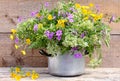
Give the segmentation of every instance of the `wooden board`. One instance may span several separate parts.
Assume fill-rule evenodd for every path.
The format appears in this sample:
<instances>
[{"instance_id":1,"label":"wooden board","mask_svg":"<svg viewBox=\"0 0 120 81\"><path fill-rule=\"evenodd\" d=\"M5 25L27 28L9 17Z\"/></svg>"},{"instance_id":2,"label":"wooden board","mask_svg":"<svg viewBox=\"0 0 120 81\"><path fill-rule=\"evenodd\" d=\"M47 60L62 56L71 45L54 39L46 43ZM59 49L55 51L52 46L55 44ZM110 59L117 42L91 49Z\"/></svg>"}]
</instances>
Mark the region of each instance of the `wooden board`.
<instances>
[{"instance_id":1,"label":"wooden board","mask_svg":"<svg viewBox=\"0 0 120 81\"><path fill-rule=\"evenodd\" d=\"M27 66L39 66L43 67L47 66L47 58L43 56L42 56L37 52L40 50L27 50L27 54L26 56L22 56L20 52L20 50L15 50L13 43L14 42L9 39L9 34L0 34L0 66L14 66L18 65ZM110 48L107 48L107 47L103 45L103 62L101 66L104 67L120 67L120 47L119 49L120 43L120 35L111 35Z\"/></svg>"},{"instance_id":2,"label":"wooden board","mask_svg":"<svg viewBox=\"0 0 120 81\"><path fill-rule=\"evenodd\" d=\"M44 2L49 1L50 4L49 9L57 6L54 6L58 0L0 0L0 32L10 32L11 27L12 28L16 28L16 24L18 23L17 18L20 17L26 18L30 17L30 13L33 11L39 10L41 6L41 4L46 3ZM86 4L93 3L100 6L100 11L104 13L105 14L115 15L120 16L120 1L118 0L108 0L110 1L104 0L77 0L75 1L81 4L81 5ZM115 24L117 25L112 24L111 27L113 29L111 33L120 33L120 24Z\"/></svg>"},{"instance_id":3,"label":"wooden board","mask_svg":"<svg viewBox=\"0 0 120 81\"><path fill-rule=\"evenodd\" d=\"M39 73L40 77L36 80L34 81L120 81L120 68L98 68L94 69L86 68L85 70L85 74L81 75L82 76L72 77L59 77L53 76L48 73L48 69L46 68L22 68L26 71L30 71L34 70ZM15 81L14 79L10 78L10 68L0 68L0 81ZM28 77L29 78L24 78L20 80L22 81L33 81L32 79Z\"/></svg>"}]
</instances>

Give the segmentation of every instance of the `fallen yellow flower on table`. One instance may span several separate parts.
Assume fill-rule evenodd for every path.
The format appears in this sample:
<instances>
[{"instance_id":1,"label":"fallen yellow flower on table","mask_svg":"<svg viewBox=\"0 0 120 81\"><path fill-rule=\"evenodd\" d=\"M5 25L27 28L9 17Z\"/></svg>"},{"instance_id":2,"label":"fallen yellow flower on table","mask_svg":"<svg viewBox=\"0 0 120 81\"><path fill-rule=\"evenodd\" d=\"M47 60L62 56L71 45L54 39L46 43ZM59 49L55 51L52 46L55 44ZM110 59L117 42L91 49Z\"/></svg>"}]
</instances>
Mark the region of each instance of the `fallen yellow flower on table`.
<instances>
[{"instance_id":1,"label":"fallen yellow flower on table","mask_svg":"<svg viewBox=\"0 0 120 81\"><path fill-rule=\"evenodd\" d=\"M13 72L11 72L10 76L11 78L15 78L15 77L17 74Z\"/></svg>"},{"instance_id":2,"label":"fallen yellow flower on table","mask_svg":"<svg viewBox=\"0 0 120 81\"><path fill-rule=\"evenodd\" d=\"M31 78L33 80L37 80L35 79L39 78L39 74L35 72L36 73L32 73Z\"/></svg>"},{"instance_id":3,"label":"fallen yellow flower on table","mask_svg":"<svg viewBox=\"0 0 120 81\"><path fill-rule=\"evenodd\" d=\"M28 77L32 74L30 72L26 72L26 76Z\"/></svg>"},{"instance_id":4,"label":"fallen yellow flower on table","mask_svg":"<svg viewBox=\"0 0 120 81\"><path fill-rule=\"evenodd\" d=\"M21 77L21 75L16 75L15 77L16 81L20 81Z\"/></svg>"},{"instance_id":5,"label":"fallen yellow flower on table","mask_svg":"<svg viewBox=\"0 0 120 81\"><path fill-rule=\"evenodd\" d=\"M21 53L24 55L26 55L26 51L25 50L21 50Z\"/></svg>"},{"instance_id":6,"label":"fallen yellow flower on table","mask_svg":"<svg viewBox=\"0 0 120 81\"><path fill-rule=\"evenodd\" d=\"M22 70L18 67L16 67L15 70L16 73L18 73Z\"/></svg>"}]
</instances>

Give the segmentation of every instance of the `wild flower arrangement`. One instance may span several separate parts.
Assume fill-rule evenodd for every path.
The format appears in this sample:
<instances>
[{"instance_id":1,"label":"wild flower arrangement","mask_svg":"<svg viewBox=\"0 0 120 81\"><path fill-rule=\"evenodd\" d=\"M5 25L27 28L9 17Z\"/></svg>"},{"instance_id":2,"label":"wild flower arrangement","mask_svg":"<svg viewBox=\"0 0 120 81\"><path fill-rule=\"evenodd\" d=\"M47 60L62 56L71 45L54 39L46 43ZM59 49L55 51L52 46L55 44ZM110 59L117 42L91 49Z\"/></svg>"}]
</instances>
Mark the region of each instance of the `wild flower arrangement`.
<instances>
[{"instance_id":1,"label":"wild flower arrangement","mask_svg":"<svg viewBox=\"0 0 120 81\"><path fill-rule=\"evenodd\" d=\"M26 51L25 51L27 48L44 49L52 56L56 56L58 54L65 54L63 53L70 50L73 51L80 51L79 53L75 54L73 53L76 58L78 58L87 54L90 58L90 62L91 66L96 66L99 64L100 64L102 56L100 50L101 52L101 46L103 42L108 46L109 46L110 32L110 27L106 24L103 22L104 16L103 14L99 12L99 9L95 7L95 5L91 3L87 6L81 5L77 3L71 2L66 3L64 2L58 2L57 7L51 10L50 10L46 8L50 5L47 3L45 4L46 7L44 7L43 5L42 8L40 11L32 12L32 14L31 15L35 17L30 18L27 20L22 22L17 25L17 30L13 29L12 30L11 29L12 33L9 37L13 40L15 40L15 48L17 49L21 47L24 47L22 51L21 49L21 52L24 56L26 53ZM114 17L111 17L110 23L112 20L113 22ZM97 52L96 55L92 53Z\"/></svg>"}]
</instances>

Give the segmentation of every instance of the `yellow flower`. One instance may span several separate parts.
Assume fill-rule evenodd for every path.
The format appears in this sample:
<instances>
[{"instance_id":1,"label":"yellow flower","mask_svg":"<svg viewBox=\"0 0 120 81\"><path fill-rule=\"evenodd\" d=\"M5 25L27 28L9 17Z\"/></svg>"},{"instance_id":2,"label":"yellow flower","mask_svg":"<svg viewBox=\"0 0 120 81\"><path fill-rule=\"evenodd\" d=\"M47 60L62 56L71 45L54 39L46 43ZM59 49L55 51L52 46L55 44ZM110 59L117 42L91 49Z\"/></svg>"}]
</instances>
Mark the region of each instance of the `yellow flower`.
<instances>
[{"instance_id":1,"label":"yellow flower","mask_svg":"<svg viewBox=\"0 0 120 81\"><path fill-rule=\"evenodd\" d=\"M12 34L15 34L16 32L16 30L15 29L11 29Z\"/></svg>"},{"instance_id":2,"label":"yellow flower","mask_svg":"<svg viewBox=\"0 0 120 81\"><path fill-rule=\"evenodd\" d=\"M33 80L37 80L35 79L39 78L39 74L37 73L32 73L31 77L32 79Z\"/></svg>"},{"instance_id":3,"label":"yellow flower","mask_svg":"<svg viewBox=\"0 0 120 81\"><path fill-rule=\"evenodd\" d=\"M26 40L26 44L30 45L31 41L29 38L27 39Z\"/></svg>"},{"instance_id":4,"label":"yellow flower","mask_svg":"<svg viewBox=\"0 0 120 81\"><path fill-rule=\"evenodd\" d=\"M88 16L84 18L84 20L88 20L90 18Z\"/></svg>"},{"instance_id":5,"label":"yellow flower","mask_svg":"<svg viewBox=\"0 0 120 81\"><path fill-rule=\"evenodd\" d=\"M93 16L94 20L95 21L96 21L103 18L103 14L101 13L102 14L97 14Z\"/></svg>"},{"instance_id":6,"label":"yellow flower","mask_svg":"<svg viewBox=\"0 0 120 81\"><path fill-rule=\"evenodd\" d=\"M19 46L15 44L16 45L14 45L17 50L19 48Z\"/></svg>"},{"instance_id":7,"label":"yellow flower","mask_svg":"<svg viewBox=\"0 0 120 81\"><path fill-rule=\"evenodd\" d=\"M76 3L75 6L75 8L81 8L80 4Z\"/></svg>"},{"instance_id":8,"label":"yellow flower","mask_svg":"<svg viewBox=\"0 0 120 81\"><path fill-rule=\"evenodd\" d=\"M100 19L103 18L103 14L101 14L103 13L99 14Z\"/></svg>"},{"instance_id":9,"label":"yellow flower","mask_svg":"<svg viewBox=\"0 0 120 81\"><path fill-rule=\"evenodd\" d=\"M11 78L15 78L16 74L16 73L11 72L10 76Z\"/></svg>"},{"instance_id":10,"label":"yellow flower","mask_svg":"<svg viewBox=\"0 0 120 81\"><path fill-rule=\"evenodd\" d=\"M91 7L87 6L81 6L82 9L89 9Z\"/></svg>"},{"instance_id":11,"label":"yellow flower","mask_svg":"<svg viewBox=\"0 0 120 81\"><path fill-rule=\"evenodd\" d=\"M15 77L16 81L20 81L21 77L20 75L16 75Z\"/></svg>"},{"instance_id":12,"label":"yellow flower","mask_svg":"<svg viewBox=\"0 0 120 81\"><path fill-rule=\"evenodd\" d=\"M88 13L88 10L84 9L82 9L82 13L85 15L89 14Z\"/></svg>"},{"instance_id":13,"label":"yellow flower","mask_svg":"<svg viewBox=\"0 0 120 81\"><path fill-rule=\"evenodd\" d=\"M90 14L90 16L95 17L97 15L95 14Z\"/></svg>"},{"instance_id":14,"label":"yellow flower","mask_svg":"<svg viewBox=\"0 0 120 81\"><path fill-rule=\"evenodd\" d=\"M37 12L36 17L40 18L42 16L38 13Z\"/></svg>"},{"instance_id":15,"label":"yellow flower","mask_svg":"<svg viewBox=\"0 0 120 81\"><path fill-rule=\"evenodd\" d=\"M39 23L38 26L38 28L42 28L43 26L43 24Z\"/></svg>"},{"instance_id":16,"label":"yellow flower","mask_svg":"<svg viewBox=\"0 0 120 81\"><path fill-rule=\"evenodd\" d=\"M21 70L19 67L16 67L15 70L15 72L19 73Z\"/></svg>"},{"instance_id":17,"label":"yellow flower","mask_svg":"<svg viewBox=\"0 0 120 81\"><path fill-rule=\"evenodd\" d=\"M12 35L10 35L10 39L13 40L14 38L14 36Z\"/></svg>"},{"instance_id":18,"label":"yellow flower","mask_svg":"<svg viewBox=\"0 0 120 81\"><path fill-rule=\"evenodd\" d=\"M92 3L89 4L90 7L94 7L94 4Z\"/></svg>"},{"instance_id":19,"label":"yellow flower","mask_svg":"<svg viewBox=\"0 0 120 81\"><path fill-rule=\"evenodd\" d=\"M48 20L52 20L53 19L52 15L49 14L48 16Z\"/></svg>"},{"instance_id":20,"label":"yellow flower","mask_svg":"<svg viewBox=\"0 0 120 81\"><path fill-rule=\"evenodd\" d=\"M32 74L30 72L26 72L26 76L28 77Z\"/></svg>"},{"instance_id":21,"label":"yellow flower","mask_svg":"<svg viewBox=\"0 0 120 81\"><path fill-rule=\"evenodd\" d=\"M26 55L26 51L25 50L21 50L21 53L24 55Z\"/></svg>"},{"instance_id":22,"label":"yellow flower","mask_svg":"<svg viewBox=\"0 0 120 81\"><path fill-rule=\"evenodd\" d=\"M61 19L59 21L58 19L58 24L55 26L59 27L57 26L65 27L65 22L67 22L67 20Z\"/></svg>"}]
</instances>

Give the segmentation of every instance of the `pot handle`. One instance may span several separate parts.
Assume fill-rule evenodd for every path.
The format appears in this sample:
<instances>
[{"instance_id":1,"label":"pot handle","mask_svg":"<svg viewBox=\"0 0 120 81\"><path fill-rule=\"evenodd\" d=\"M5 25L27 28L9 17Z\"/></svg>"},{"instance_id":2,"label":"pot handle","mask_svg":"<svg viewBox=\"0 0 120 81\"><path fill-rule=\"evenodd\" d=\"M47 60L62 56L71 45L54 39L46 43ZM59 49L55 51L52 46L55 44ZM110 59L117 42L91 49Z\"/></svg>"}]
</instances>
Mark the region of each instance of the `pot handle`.
<instances>
[{"instance_id":1,"label":"pot handle","mask_svg":"<svg viewBox=\"0 0 120 81\"><path fill-rule=\"evenodd\" d=\"M50 57L53 55L49 54L42 49L40 49L39 52L40 54L45 56Z\"/></svg>"}]
</instances>

